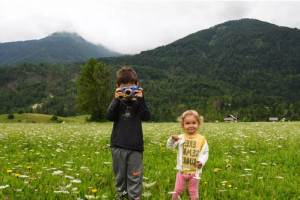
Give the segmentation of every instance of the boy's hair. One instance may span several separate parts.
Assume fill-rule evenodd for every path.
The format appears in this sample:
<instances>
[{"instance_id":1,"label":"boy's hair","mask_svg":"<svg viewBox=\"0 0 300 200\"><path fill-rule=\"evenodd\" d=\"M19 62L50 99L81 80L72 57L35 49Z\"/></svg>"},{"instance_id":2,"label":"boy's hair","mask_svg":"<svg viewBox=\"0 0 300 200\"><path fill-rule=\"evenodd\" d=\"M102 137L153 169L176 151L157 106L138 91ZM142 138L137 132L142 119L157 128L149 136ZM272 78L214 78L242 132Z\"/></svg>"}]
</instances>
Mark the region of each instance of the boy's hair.
<instances>
[{"instance_id":1,"label":"boy's hair","mask_svg":"<svg viewBox=\"0 0 300 200\"><path fill-rule=\"evenodd\" d=\"M197 120L199 124L199 126L203 123L204 119L204 117L198 114L198 112L194 110L188 110L186 111L179 117L177 119L181 124L182 128L184 124L184 118L185 120L186 116L190 115L194 116Z\"/></svg>"},{"instance_id":2,"label":"boy's hair","mask_svg":"<svg viewBox=\"0 0 300 200\"><path fill-rule=\"evenodd\" d=\"M122 84L126 84L131 83L137 84L137 75L135 71L130 67L125 67L125 66L123 67L116 72L117 83L118 85Z\"/></svg>"}]
</instances>

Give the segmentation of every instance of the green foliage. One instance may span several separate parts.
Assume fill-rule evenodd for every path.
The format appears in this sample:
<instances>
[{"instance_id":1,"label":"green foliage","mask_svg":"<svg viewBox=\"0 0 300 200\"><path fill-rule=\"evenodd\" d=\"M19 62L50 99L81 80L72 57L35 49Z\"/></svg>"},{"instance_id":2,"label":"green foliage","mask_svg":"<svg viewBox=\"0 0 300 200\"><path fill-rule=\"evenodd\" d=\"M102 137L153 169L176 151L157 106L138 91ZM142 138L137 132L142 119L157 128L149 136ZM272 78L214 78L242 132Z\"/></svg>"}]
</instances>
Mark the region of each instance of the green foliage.
<instances>
[{"instance_id":1,"label":"green foliage","mask_svg":"<svg viewBox=\"0 0 300 200\"><path fill-rule=\"evenodd\" d=\"M9 113L7 118L10 119L14 119L14 114L10 113L10 115Z\"/></svg>"},{"instance_id":2,"label":"green foliage","mask_svg":"<svg viewBox=\"0 0 300 200\"><path fill-rule=\"evenodd\" d=\"M82 112L86 114L90 114L91 116L90 121L101 121L105 120L106 110L112 97L113 90L111 90L110 73L109 68L105 64L101 63L97 63L97 59L91 58L82 69L81 71L76 85L77 89L77 99L76 97L77 104L77 108Z\"/></svg>"}]
</instances>

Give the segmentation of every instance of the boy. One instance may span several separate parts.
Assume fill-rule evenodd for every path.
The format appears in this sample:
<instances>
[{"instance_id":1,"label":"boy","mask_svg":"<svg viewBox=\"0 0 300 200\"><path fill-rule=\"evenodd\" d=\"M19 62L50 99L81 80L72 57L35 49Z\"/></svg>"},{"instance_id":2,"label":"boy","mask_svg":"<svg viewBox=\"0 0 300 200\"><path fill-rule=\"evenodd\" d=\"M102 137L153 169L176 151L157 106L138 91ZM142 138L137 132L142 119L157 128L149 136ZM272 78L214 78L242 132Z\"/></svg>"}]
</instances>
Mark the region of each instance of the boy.
<instances>
[{"instance_id":1,"label":"boy","mask_svg":"<svg viewBox=\"0 0 300 200\"><path fill-rule=\"evenodd\" d=\"M117 78L117 87L115 91L115 96L110 105L107 111L107 119L114 122L111 138L111 149L113 165L113 168L116 184L115 184L119 199L129 198L131 200L139 200L142 192L143 164L143 153L144 149L143 142L143 135L141 121L148 121L151 115L150 111L145 102L142 88L138 87L137 76L136 72L131 67L123 67L116 72Z\"/></svg>"}]
</instances>

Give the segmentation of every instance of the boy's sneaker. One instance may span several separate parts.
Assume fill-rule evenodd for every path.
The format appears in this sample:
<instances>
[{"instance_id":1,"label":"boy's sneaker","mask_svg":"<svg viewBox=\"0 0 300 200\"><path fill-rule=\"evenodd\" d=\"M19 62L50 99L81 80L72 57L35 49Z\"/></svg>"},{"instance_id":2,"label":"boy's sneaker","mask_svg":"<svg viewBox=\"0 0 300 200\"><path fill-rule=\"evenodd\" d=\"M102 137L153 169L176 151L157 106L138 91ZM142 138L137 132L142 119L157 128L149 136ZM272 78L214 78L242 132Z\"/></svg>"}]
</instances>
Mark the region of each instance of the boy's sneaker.
<instances>
[{"instance_id":1,"label":"boy's sneaker","mask_svg":"<svg viewBox=\"0 0 300 200\"><path fill-rule=\"evenodd\" d=\"M119 197L115 200L129 200L128 195L128 194L125 190L122 195L118 196Z\"/></svg>"}]
</instances>

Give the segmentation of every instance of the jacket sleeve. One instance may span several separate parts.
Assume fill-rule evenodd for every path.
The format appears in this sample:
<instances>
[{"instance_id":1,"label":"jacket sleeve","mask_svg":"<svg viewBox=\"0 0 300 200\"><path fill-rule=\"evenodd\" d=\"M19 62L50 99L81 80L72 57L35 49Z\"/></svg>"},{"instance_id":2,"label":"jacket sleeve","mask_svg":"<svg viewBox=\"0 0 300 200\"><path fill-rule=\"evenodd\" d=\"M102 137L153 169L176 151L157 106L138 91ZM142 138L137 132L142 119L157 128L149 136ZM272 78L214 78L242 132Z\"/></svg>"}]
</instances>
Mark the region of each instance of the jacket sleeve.
<instances>
[{"instance_id":1,"label":"jacket sleeve","mask_svg":"<svg viewBox=\"0 0 300 200\"><path fill-rule=\"evenodd\" d=\"M119 116L117 115L119 115L118 110L119 112L119 104L120 100L119 99L115 99L115 97L110 104L107 110L107 111L106 115L108 120L112 121L116 121L117 120Z\"/></svg>"},{"instance_id":2,"label":"jacket sleeve","mask_svg":"<svg viewBox=\"0 0 300 200\"><path fill-rule=\"evenodd\" d=\"M167 141L166 148L170 150L172 150L176 148L178 144L178 142L176 143L177 142L173 140L171 136Z\"/></svg>"},{"instance_id":3,"label":"jacket sleeve","mask_svg":"<svg viewBox=\"0 0 300 200\"><path fill-rule=\"evenodd\" d=\"M140 98L137 98L138 104L139 102L140 112L140 116L141 120L145 121L149 121L151 117L151 114L150 110L147 105L145 101L144 97Z\"/></svg>"},{"instance_id":4,"label":"jacket sleeve","mask_svg":"<svg viewBox=\"0 0 300 200\"><path fill-rule=\"evenodd\" d=\"M205 143L201 150L199 154L198 161L200 161L202 164L202 168L203 168L207 161L209 156L209 148L206 140Z\"/></svg>"}]
</instances>

